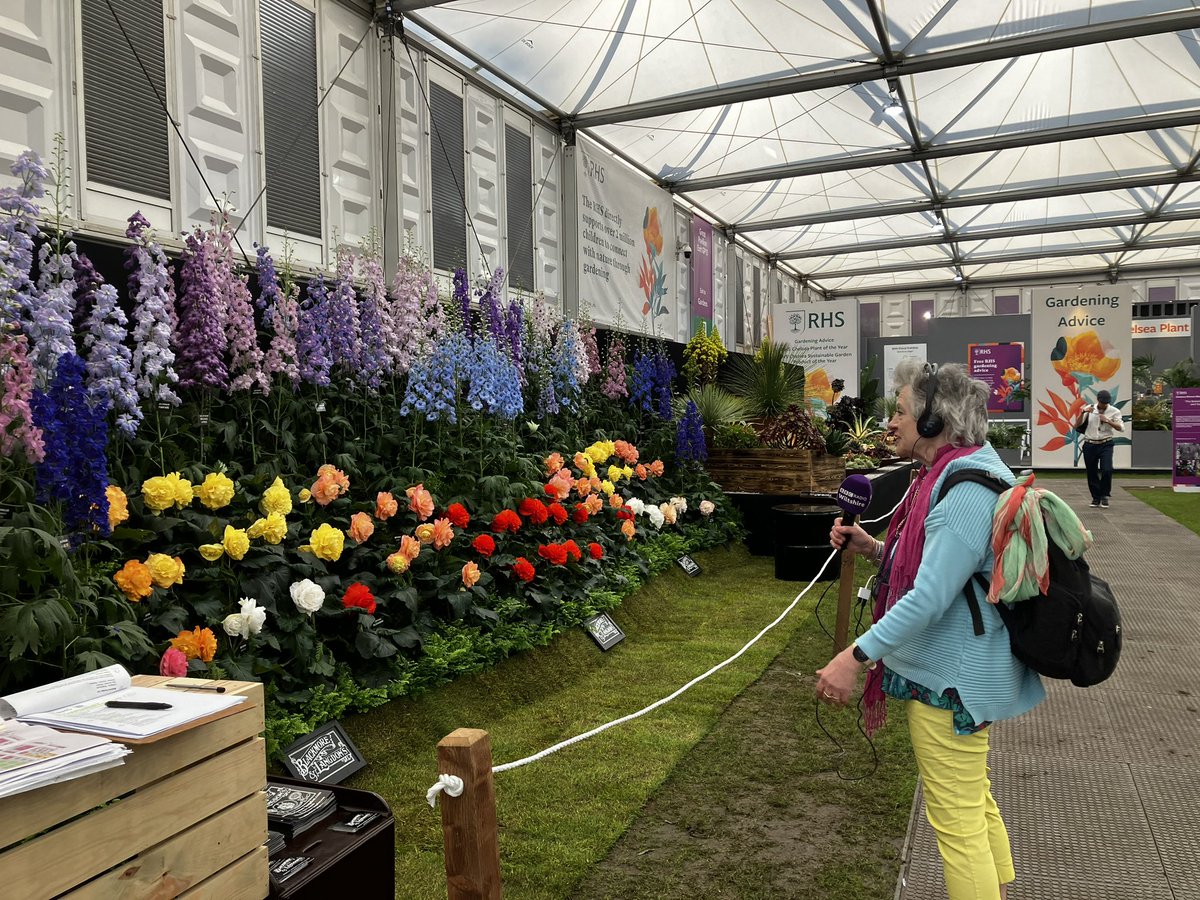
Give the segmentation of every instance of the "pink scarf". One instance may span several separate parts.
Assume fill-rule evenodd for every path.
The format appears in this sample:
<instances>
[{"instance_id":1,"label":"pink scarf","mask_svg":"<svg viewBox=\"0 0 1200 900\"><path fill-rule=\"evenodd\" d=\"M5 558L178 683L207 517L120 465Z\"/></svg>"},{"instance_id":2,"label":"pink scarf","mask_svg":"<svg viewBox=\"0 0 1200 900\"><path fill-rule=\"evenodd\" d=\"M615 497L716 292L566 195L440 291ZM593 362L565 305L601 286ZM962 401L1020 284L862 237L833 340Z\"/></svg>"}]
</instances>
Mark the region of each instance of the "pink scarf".
<instances>
[{"instance_id":1,"label":"pink scarf","mask_svg":"<svg viewBox=\"0 0 1200 900\"><path fill-rule=\"evenodd\" d=\"M883 555L883 568L891 562L886 589L876 591L873 622L878 622L897 601L912 589L922 559L925 539L925 521L929 511L933 487L948 464L954 460L975 452L980 446L960 448L947 445L938 450L932 466L920 468L889 525ZM877 665L868 673L864 689L864 725L869 737L886 722L886 699L882 689L883 665Z\"/></svg>"}]
</instances>

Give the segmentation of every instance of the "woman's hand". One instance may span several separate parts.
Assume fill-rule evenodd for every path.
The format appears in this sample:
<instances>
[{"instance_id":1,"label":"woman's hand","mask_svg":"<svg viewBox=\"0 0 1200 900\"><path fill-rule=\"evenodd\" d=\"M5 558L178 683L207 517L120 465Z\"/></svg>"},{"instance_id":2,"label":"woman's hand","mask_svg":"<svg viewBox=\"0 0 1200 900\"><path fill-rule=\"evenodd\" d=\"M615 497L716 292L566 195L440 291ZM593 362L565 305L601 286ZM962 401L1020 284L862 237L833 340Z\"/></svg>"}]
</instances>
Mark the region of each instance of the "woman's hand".
<instances>
[{"instance_id":1,"label":"woman's hand","mask_svg":"<svg viewBox=\"0 0 1200 900\"><path fill-rule=\"evenodd\" d=\"M837 517L830 533L830 545L837 549L841 549L848 544L850 550L860 555L873 557L876 550L876 541L860 525L842 525L842 517Z\"/></svg>"},{"instance_id":2,"label":"woman's hand","mask_svg":"<svg viewBox=\"0 0 1200 900\"><path fill-rule=\"evenodd\" d=\"M844 706L848 704L855 689L859 673L863 667L853 656L852 649L848 647L837 655L824 667L816 671L817 677L815 693L819 700L833 706Z\"/></svg>"}]
</instances>

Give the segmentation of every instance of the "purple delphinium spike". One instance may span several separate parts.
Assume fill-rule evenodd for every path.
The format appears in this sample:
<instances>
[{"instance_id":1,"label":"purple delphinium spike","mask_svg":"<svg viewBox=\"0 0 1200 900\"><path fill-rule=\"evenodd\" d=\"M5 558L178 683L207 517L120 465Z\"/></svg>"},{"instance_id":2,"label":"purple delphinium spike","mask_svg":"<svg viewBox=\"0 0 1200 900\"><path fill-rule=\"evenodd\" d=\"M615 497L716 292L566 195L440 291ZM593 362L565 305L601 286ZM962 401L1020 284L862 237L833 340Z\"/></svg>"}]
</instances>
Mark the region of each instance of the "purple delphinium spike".
<instances>
[{"instance_id":1,"label":"purple delphinium spike","mask_svg":"<svg viewBox=\"0 0 1200 900\"><path fill-rule=\"evenodd\" d=\"M175 355L171 343L177 324L173 283L165 254L149 232L150 224L139 212L130 217L126 235L134 242L127 252L126 268L130 269L129 291L133 304L133 339L132 372L138 393L143 398L178 406L181 401L172 388L179 380L174 367Z\"/></svg>"},{"instance_id":2,"label":"purple delphinium spike","mask_svg":"<svg viewBox=\"0 0 1200 900\"><path fill-rule=\"evenodd\" d=\"M470 293L467 275L462 268L457 268L453 276L453 303L461 318L463 332L469 336L473 333L471 316Z\"/></svg>"},{"instance_id":3,"label":"purple delphinium spike","mask_svg":"<svg viewBox=\"0 0 1200 900\"><path fill-rule=\"evenodd\" d=\"M178 326L175 343L178 349L177 366L181 387L208 387L228 390L229 375L225 357L228 345L225 327L227 315L222 292L218 290L214 240L211 232L206 233L198 228L186 236L181 275L183 291L178 304Z\"/></svg>"},{"instance_id":4,"label":"purple delphinium spike","mask_svg":"<svg viewBox=\"0 0 1200 900\"><path fill-rule=\"evenodd\" d=\"M328 347L328 323L329 316L327 290L323 276L319 276L309 281L306 299L300 308L297 336L297 353L301 378L308 383L318 386L329 386L332 363Z\"/></svg>"},{"instance_id":5,"label":"purple delphinium spike","mask_svg":"<svg viewBox=\"0 0 1200 900\"><path fill-rule=\"evenodd\" d=\"M86 355L86 386L93 406L109 399L116 417L115 426L128 438L134 437L142 420L132 369L132 353L126 344L128 321L121 307L115 287L104 282L87 257L80 254L76 270L77 286L77 305L89 311L83 330Z\"/></svg>"}]
</instances>

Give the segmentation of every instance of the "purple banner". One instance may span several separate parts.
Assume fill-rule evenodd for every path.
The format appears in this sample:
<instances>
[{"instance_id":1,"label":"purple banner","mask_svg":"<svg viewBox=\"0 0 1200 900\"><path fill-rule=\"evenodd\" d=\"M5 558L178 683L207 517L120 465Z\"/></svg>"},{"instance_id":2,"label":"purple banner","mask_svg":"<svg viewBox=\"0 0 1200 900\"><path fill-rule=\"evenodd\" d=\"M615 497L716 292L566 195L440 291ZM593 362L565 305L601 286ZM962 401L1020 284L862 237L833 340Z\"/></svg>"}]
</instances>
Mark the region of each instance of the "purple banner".
<instances>
[{"instance_id":1,"label":"purple banner","mask_svg":"<svg viewBox=\"0 0 1200 900\"><path fill-rule=\"evenodd\" d=\"M692 255L691 260L692 273L691 282L692 286L691 309L693 331L699 318L711 324L713 316L712 299L713 280L712 237L712 225L701 217L693 215L691 230Z\"/></svg>"},{"instance_id":2,"label":"purple banner","mask_svg":"<svg viewBox=\"0 0 1200 900\"><path fill-rule=\"evenodd\" d=\"M968 364L970 375L989 385L989 394L987 408L989 413L1008 413L1024 411L1024 401L1019 396L1014 399L1024 381L1024 345L1020 342L968 344Z\"/></svg>"},{"instance_id":3,"label":"purple banner","mask_svg":"<svg viewBox=\"0 0 1200 900\"><path fill-rule=\"evenodd\" d=\"M1172 404L1174 447L1173 482L1174 489L1178 491L1200 491L1200 388L1177 388L1172 395Z\"/></svg>"}]
</instances>

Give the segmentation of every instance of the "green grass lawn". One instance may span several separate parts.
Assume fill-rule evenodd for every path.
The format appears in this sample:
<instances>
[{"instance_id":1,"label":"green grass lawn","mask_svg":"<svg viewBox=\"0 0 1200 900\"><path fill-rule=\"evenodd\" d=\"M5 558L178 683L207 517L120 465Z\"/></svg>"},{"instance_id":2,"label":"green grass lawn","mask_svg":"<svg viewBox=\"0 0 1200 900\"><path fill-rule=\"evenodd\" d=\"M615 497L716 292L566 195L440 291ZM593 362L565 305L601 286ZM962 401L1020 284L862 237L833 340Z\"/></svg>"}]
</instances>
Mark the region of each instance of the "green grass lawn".
<instances>
[{"instance_id":1,"label":"green grass lawn","mask_svg":"<svg viewBox=\"0 0 1200 900\"><path fill-rule=\"evenodd\" d=\"M774 581L771 558L754 558L739 545L697 555L705 573L691 580L676 568L655 578L612 613L628 637L605 654L580 630L562 635L549 646L521 654L480 675L460 680L418 698L398 701L343 723L371 764L348 784L381 793L393 808L397 834L397 897L445 897L440 815L425 804L424 791L436 778L436 743L457 727L479 727L490 732L495 765L517 759L652 703L731 655L781 612L804 585ZM578 896L577 887L639 816L645 804L714 727L733 701L788 647L805 646L802 666L790 676L792 695L774 697L786 706L774 712L792 723L785 772L816 765L819 780L840 786L833 771L837 754L812 721L811 670L828 657L829 643L810 616L820 584L781 624L735 662L662 708L533 764L495 775L502 873L506 896L517 898L564 898ZM756 776L737 756L719 755L717 763L752 788ZM835 729L852 731L851 714L831 714ZM909 780L898 789L911 800L911 759L898 777ZM865 782L864 792L894 795L895 787ZM822 603L822 618L832 624L836 601ZM848 870L856 865L852 850L839 858ZM714 802L725 802L716 784L706 791ZM863 760L842 762L852 768Z\"/></svg>"}]
</instances>

